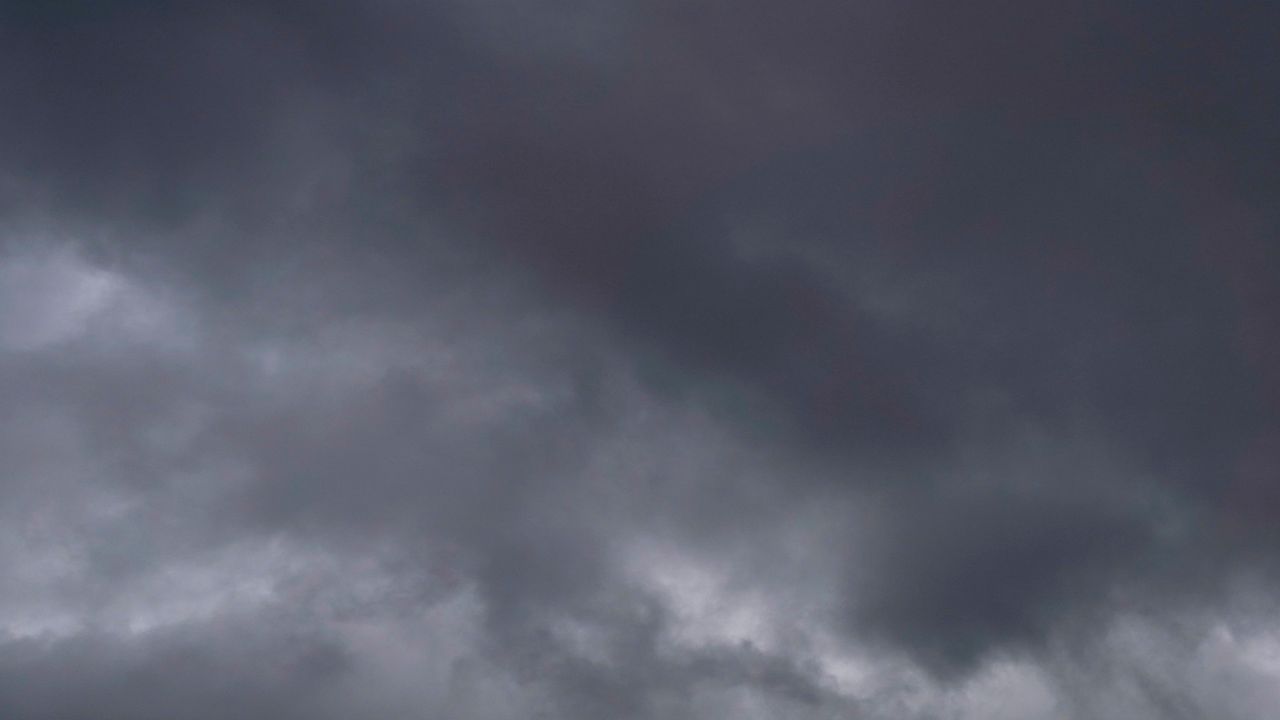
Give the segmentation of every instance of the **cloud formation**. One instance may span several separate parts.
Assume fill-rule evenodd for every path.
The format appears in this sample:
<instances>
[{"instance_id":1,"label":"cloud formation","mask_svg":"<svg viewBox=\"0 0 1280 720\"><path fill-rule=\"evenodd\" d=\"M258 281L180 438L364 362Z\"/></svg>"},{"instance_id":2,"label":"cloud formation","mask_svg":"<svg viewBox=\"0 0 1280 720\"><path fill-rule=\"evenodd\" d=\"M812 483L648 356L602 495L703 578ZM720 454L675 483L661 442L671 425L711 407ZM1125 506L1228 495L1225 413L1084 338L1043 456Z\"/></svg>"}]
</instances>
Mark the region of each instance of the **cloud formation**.
<instances>
[{"instance_id":1,"label":"cloud formation","mask_svg":"<svg viewBox=\"0 0 1280 720\"><path fill-rule=\"evenodd\" d=\"M9 2L0 11L0 463L0 714L7 718L797 718L1263 718L1280 703L1276 518L1280 518L1280 278L1274 169L1275 10L1245 1L1162 9L1143 3L744 2L513 3L490 0L179 3Z\"/></svg>"}]
</instances>

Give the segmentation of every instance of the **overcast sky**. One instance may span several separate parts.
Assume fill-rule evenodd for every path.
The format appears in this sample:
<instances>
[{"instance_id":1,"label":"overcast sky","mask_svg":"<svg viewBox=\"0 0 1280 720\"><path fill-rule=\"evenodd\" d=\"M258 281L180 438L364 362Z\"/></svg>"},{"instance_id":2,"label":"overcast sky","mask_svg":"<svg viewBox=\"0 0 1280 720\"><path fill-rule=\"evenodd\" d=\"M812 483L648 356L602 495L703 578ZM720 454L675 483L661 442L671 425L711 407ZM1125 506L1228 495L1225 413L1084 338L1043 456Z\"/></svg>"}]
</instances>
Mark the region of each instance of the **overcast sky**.
<instances>
[{"instance_id":1,"label":"overcast sky","mask_svg":"<svg viewBox=\"0 0 1280 720\"><path fill-rule=\"evenodd\" d=\"M1280 52L1280 5L1270 2L847 0L225 0L0 0L0 716L7 720L1174 720L1275 718L1280 709Z\"/></svg>"}]
</instances>

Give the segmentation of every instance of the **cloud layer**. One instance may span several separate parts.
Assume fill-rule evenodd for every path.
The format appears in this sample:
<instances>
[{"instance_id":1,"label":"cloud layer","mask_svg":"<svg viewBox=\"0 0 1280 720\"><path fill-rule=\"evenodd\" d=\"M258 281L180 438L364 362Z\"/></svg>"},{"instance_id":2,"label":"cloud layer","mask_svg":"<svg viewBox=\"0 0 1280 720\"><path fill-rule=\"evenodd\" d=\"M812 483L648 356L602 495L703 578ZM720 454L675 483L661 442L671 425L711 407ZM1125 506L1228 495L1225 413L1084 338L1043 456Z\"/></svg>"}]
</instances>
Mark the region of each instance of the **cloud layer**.
<instances>
[{"instance_id":1,"label":"cloud layer","mask_svg":"<svg viewBox=\"0 0 1280 720\"><path fill-rule=\"evenodd\" d=\"M266 718L1263 718L1280 703L1276 552L1280 512L1280 291L1274 146L1275 10L1245 1L1164 9L1147 3L762 2L521 3L481 0L197 4L124 0L113 3L9 2L0 11L0 518L0 712L14 719Z\"/></svg>"}]
</instances>

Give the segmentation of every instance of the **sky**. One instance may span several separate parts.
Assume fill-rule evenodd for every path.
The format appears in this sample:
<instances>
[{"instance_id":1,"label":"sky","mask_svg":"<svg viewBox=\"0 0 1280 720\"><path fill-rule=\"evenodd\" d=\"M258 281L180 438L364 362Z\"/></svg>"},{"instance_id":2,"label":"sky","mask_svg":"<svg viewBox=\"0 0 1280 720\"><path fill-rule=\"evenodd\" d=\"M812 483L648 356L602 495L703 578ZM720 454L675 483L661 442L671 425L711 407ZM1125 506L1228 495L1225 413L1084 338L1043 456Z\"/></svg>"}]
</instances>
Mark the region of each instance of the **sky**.
<instances>
[{"instance_id":1,"label":"sky","mask_svg":"<svg viewBox=\"0 0 1280 720\"><path fill-rule=\"evenodd\" d=\"M7 720L715 720L1248 720L1274 717L1280 702L1280 196L1279 4L1264 2L841 0L225 0L0 0L0 715Z\"/></svg>"}]
</instances>

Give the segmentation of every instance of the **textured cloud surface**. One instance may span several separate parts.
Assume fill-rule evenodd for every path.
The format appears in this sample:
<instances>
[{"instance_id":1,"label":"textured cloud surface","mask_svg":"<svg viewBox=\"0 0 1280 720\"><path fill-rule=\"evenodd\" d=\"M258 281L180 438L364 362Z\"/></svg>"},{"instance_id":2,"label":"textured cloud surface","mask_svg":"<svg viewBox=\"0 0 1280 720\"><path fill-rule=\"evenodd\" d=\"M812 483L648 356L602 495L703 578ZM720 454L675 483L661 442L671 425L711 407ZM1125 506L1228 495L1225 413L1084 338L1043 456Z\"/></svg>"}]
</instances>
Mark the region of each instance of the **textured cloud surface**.
<instances>
[{"instance_id":1,"label":"textured cloud surface","mask_svg":"<svg viewBox=\"0 0 1280 720\"><path fill-rule=\"evenodd\" d=\"M205 718L928 719L1273 718L1280 703L1280 244L1276 9L1264 3L1028 2L518 2L487 0L178 3L7 0L0 12L0 717L24 720Z\"/></svg>"}]
</instances>

